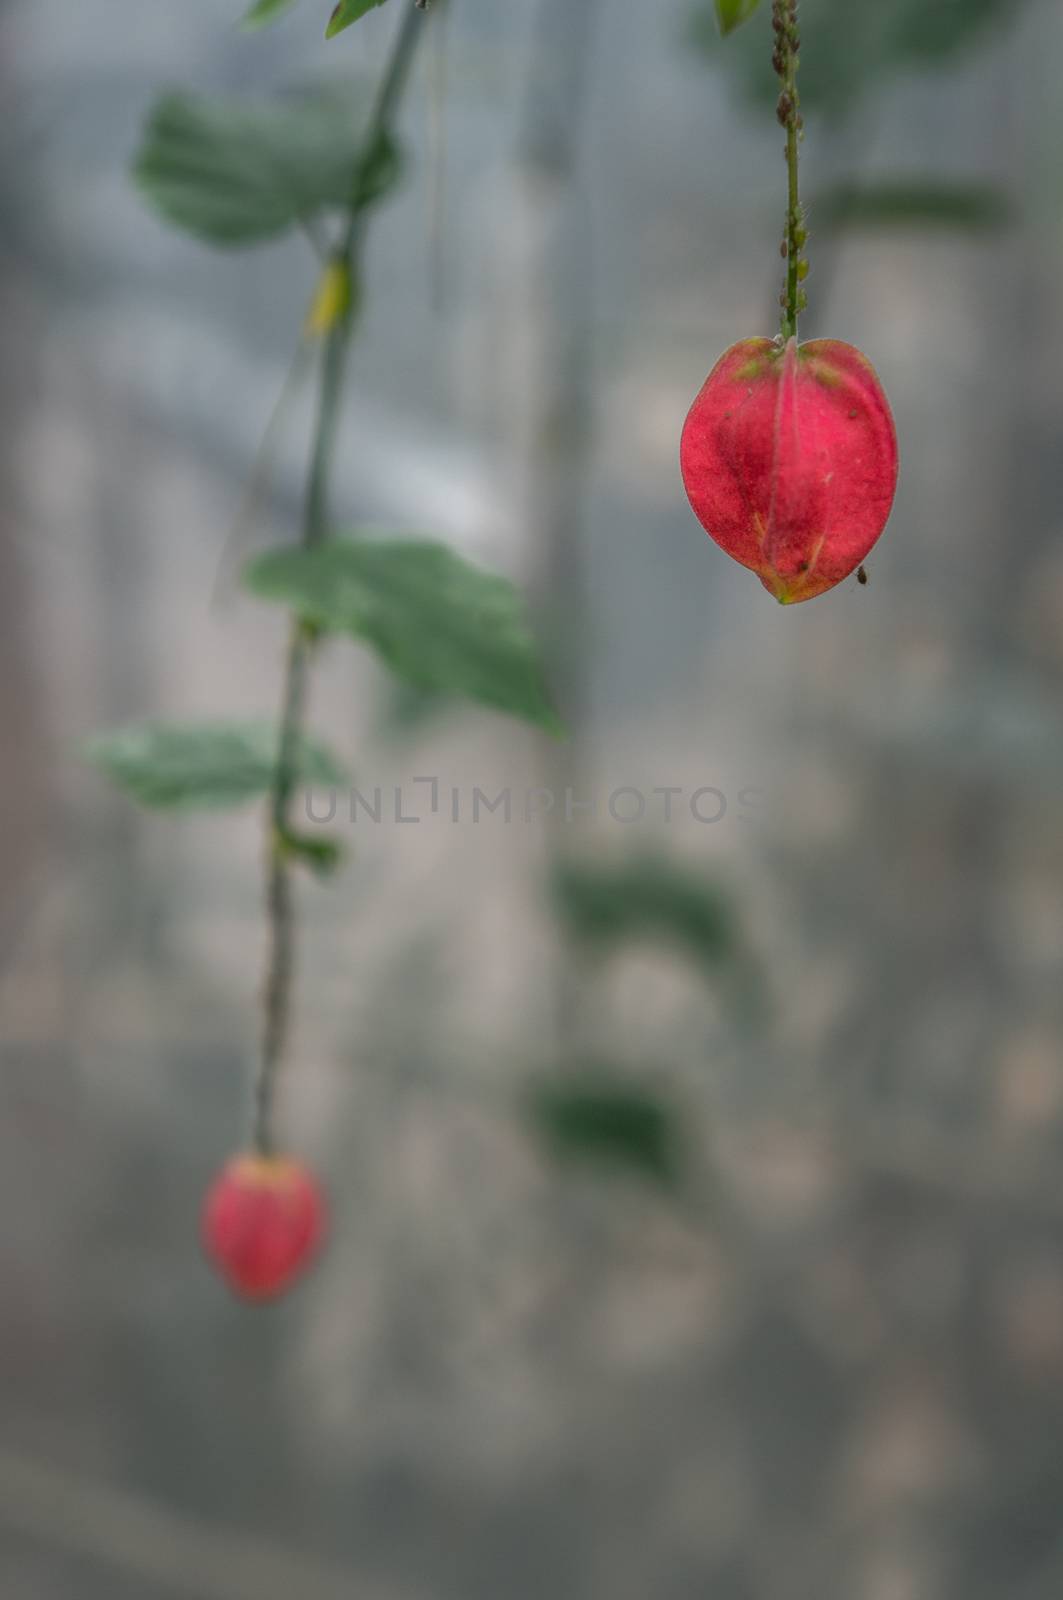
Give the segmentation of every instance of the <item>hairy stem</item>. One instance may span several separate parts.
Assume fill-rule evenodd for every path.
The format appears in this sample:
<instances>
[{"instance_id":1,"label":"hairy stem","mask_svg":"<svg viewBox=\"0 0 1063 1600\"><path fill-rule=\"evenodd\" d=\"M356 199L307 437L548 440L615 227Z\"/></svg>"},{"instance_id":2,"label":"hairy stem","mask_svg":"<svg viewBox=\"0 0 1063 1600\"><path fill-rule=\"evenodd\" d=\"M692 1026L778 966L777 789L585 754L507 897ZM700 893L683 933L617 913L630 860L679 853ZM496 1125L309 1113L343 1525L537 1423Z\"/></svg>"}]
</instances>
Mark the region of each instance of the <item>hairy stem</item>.
<instances>
[{"instance_id":1,"label":"hairy stem","mask_svg":"<svg viewBox=\"0 0 1063 1600\"><path fill-rule=\"evenodd\" d=\"M773 65L782 85L777 110L778 122L786 129L786 155L788 174L788 200L782 253L787 262L785 284L779 300L782 308L781 333L784 340L797 336L799 315L808 302L802 284L808 272L808 262L804 252L807 236L799 189L799 150L803 127L797 83L800 42L798 23L798 0L773 0L773 25L775 45Z\"/></svg>"},{"instance_id":2,"label":"hairy stem","mask_svg":"<svg viewBox=\"0 0 1063 1600\"><path fill-rule=\"evenodd\" d=\"M253 1144L263 1155L273 1151L272 1113L276 1080L288 1043L295 950L295 927L290 856L291 808L297 781L297 752L302 733L314 640L312 631L296 618L291 628L284 685L277 762L270 796L266 897L268 939L260 1062L254 1097ZM413 55L424 24L421 6L407 5L375 98L352 180L350 206L341 244L332 260L356 287L364 227L363 187L382 140L390 136L408 79ZM355 315L348 303L329 328L321 355L317 412L306 491L301 540L303 548L312 547L328 537L331 460L341 412L344 380Z\"/></svg>"}]
</instances>

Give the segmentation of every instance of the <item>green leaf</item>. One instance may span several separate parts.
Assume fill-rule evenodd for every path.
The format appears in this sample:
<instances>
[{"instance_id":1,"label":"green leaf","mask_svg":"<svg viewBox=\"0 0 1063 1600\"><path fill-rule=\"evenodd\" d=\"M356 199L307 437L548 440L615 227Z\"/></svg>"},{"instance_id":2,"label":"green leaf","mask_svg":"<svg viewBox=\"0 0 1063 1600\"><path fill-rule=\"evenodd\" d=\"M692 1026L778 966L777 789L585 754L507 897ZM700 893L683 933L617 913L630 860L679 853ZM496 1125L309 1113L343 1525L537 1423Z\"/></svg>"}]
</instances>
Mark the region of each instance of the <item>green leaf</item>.
<instances>
[{"instance_id":1,"label":"green leaf","mask_svg":"<svg viewBox=\"0 0 1063 1600\"><path fill-rule=\"evenodd\" d=\"M365 15L371 10L386 3L386 0L340 0L332 13L326 31L326 38L330 38L344 30Z\"/></svg>"},{"instance_id":2,"label":"green leaf","mask_svg":"<svg viewBox=\"0 0 1063 1600\"><path fill-rule=\"evenodd\" d=\"M296 0L255 0L255 2L245 14L243 18L243 25L251 30L268 24L294 4Z\"/></svg>"},{"instance_id":3,"label":"green leaf","mask_svg":"<svg viewBox=\"0 0 1063 1600\"><path fill-rule=\"evenodd\" d=\"M353 186L353 203L358 210L364 209L386 194L398 182L402 168L401 155L394 141L389 134L380 131L372 145L363 151Z\"/></svg>"},{"instance_id":4,"label":"green leaf","mask_svg":"<svg viewBox=\"0 0 1063 1600\"><path fill-rule=\"evenodd\" d=\"M597 1067L581 1077L562 1077L536 1086L528 1100L528 1115L539 1138L555 1158L629 1172L667 1188L675 1188L681 1172L681 1144L677 1122L672 1110L651 1092L615 1079Z\"/></svg>"},{"instance_id":5,"label":"green leaf","mask_svg":"<svg viewBox=\"0 0 1063 1600\"><path fill-rule=\"evenodd\" d=\"M715 973L736 953L739 944L731 902L716 886L693 877L688 870L657 856L639 856L614 866L589 865L573 860L559 863L554 869L553 890L556 904L573 934L589 945L608 952L629 941L648 938L663 939L684 951L706 972Z\"/></svg>"},{"instance_id":6,"label":"green leaf","mask_svg":"<svg viewBox=\"0 0 1063 1600\"><path fill-rule=\"evenodd\" d=\"M317 546L271 552L254 560L244 574L248 588L261 598L290 606L311 626L326 631L346 633L369 644L396 676L421 689L469 698L557 733L561 727L544 691L537 649L525 622L518 594L509 582L468 563L443 544L424 541L336 539Z\"/></svg>"},{"instance_id":7,"label":"green leaf","mask_svg":"<svg viewBox=\"0 0 1063 1600\"><path fill-rule=\"evenodd\" d=\"M717 24L722 35L726 37L750 17L758 8L760 0L715 0Z\"/></svg>"},{"instance_id":8,"label":"green leaf","mask_svg":"<svg viewBox=\"0 0 1063 1600\"><path fill-rule=\"evenodd\" d=\"M269 791L274 778L278 752L277 727L271 724L228 722L201 724L146 723L130 726L93 738L85 748L88 758L134 799L151 808L219 809L238 806ZM296 752L295 766L299 782L332 786L346 782L343 770L325 747L304 738Z\"/></svg>"},{"instance_id":9,"label":"green leaf","mask_svg":"<svg viewBox=\"0 0 1063 1600\"><path fill-rule=\"evenodd\" d=\"M941 228L979 232L997 231L1007 226L1014 216L1014 208L1007 194L992 185L919 178L908 180L890 180L838 186L819 195L812 208L819 229L895 228L900 227Z\"/></svg>"},{"instance_id":10,"label":"green leaf","mask_svg":"<svg viewBox=\"0 0 1063 1600\"><path fill-rule=\"evenodd\" d=\"M300 862L320 878L328 878L335 874L343 863L344 853L341 845L335 839L311 837L288 829L277 835L277 847L284 856Z\"/></svg>"},{"instance_id":11,"label":"green leaf","mask_svg":"<svg viewBox=\"0 0 1063 1600\"><path fill-rule=\"evenodd\" d=\"M375 729L376 736L388 741L397 741L421 734L429 727L454 709L455 703L452 697L417 688L402 680L394 680L388 684L381 698Z\"/></svg>"},{"instance_id":12,"label":"green leaf","mask_svg":"<svg viewBox=\"0 0 1063 1600\"><path fill-rule=\"evenodd\" d=\"M151 206L167 220L205 240L223 246L241 246L274 236L323 210L369 205L392 189L401 171L399 154L392 140L381 136L370 151L364 148L364 100L349 89L330 89L316 94L261 100L198 97L176 93L162 97L153 110L133 169L136 182Z\"/></svg>"}]
</instances>

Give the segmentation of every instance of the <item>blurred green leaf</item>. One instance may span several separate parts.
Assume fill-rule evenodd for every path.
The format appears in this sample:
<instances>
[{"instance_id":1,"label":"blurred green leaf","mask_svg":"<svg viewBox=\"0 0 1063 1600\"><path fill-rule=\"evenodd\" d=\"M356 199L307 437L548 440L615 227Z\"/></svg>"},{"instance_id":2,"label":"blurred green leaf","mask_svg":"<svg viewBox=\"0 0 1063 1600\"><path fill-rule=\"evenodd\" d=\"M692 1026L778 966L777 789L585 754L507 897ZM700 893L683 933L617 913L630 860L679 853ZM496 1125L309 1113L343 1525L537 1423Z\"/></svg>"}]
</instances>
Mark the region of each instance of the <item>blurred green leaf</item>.
<instances>
[{"instance_id":1,"label":"blurred green leaf","mask_svg":"<svg viewBox=\"0 0 1063 1600\"><path fill-rule=\"evenodd\" d=\"M303 864L317 876L324 879L333 876L343 864L344 852L338 841L328 838L317 838L286 829L278 837L278 847L284 855Z\"/></svg>"},{"instance_id":2,"label":"blurred green leaf","mask_svg":"<svg viewBox=\"0 0 1063 1600\"><path fill-rule=\"evenodd\" d=\"M356 172L354 183L353 205L360 211L384 196L397 184L402 172L401 154L393 138L387 132L379 131L373 144L364 150ZM352 289L356 300L359 292L359 286L355 284Z\"/></svg>"},{"instance_id":3,"label":"blurred green leaf","mask_svg":"<svg viewBox=\"0 0 1063 1600\"><path fill-rule=\"evenodd\" d=\"M941 228L974 231L996 231L1008 225L1015 212L1007 193L991 185L916 178L903 180L887 180L839 186L821 193L811 208L819 230L866 229L885 227Z\"/></svg>"},{"instance_id":4,"label":"blurred green leaf","mask_svg":"<svg viewBox=\"0 0 1063 1600\"><path fill-rule=\"evenodd\" d=\"M682 950L707 972L715 973L738 951L738 939L731 901L715 886L693 877L688 870L657 856L639 856L615 866L596 866L570 860L555 866L553 888L557 907L573 933L589 945L608 952L628 941L646 938L664 939Z\"/></svg>"},{"instance_id":5,"label":"blurred green leaf","mask_svg":"<svg viewBox=\"0 0 1063 1600\"><path fill-rule=\"evenodd\" d=\"M933 62L946 59L978 40L979 35L996 24L1012 21L1022 10L1022 0L935 0L932 5L923 0L903 0L892 8L896 14L892 22L891 37L895 53L913 61ZM838 0L834 0L835 15L841 14Z\"/></svg>"},{"instance_id":6,"label":"blurred green leaf","mask_svg":"<svg viewBox=\"0 0 1063 1600\"><path fill-rule=\"evenodd\" d=\"M255 0L255 2L245 14L243 18L244 26L250 28L258 28L271 22L283 12L291 8L296 0Z\"/></svg>"},{"instance_id":7,"label":"blurred green leaf","mask_svg":"<svg viewBox=\"0 0 1063 1600\"><path fill-rule=\"evenodd\" d=\"M854 0L801 0L801 96L803 108L842 117L886 79L914 68L940 68L983 40L996 27L1003 27L1019 14L1026 0L901 0L881 4L854 4ZM771 66L771 53L755 30L747 30L727 54L747 93L759 103L775 103L779 85ZM707 54L718 59L719 40L714 0L700 0L691 17L693 41Z\"/></svg>"},{"instance_id":8,"label":"blurred green leaf","mask_svg":"<svg viewBox=\"0 0 1063 1600\"><path fill-rule=\"evenodd\" d=\"M399 741L421 734L428 727L454 710L456 702L449 696L418 688L400 679L388 680L379 704L375 726L375 736L387 741Z\"/></svg>"},{"instance_id":9,"label":"blurred green leaf","mask_svg":"<svg viewBox=\"0 0 1063 1600\"><path fill-rule=\"evenodd\" d=\"M333 37L350 26L373 9L384 4L386 0L339 0L332 13L326 31L326 38Z\"/></svg>"},{"instance_id":10,"label":"blurred green leaf","mask_svg":"<svg viewBox=\"0 0 1063 1600\"><path fill-rule=\"evenodd\" d=\"M156 103L133 167L135 181L153 208L167 220L205 240L223 246L242 246L276 235L325 209L368 205L390 191L399 176L400 160L394 142L383 136L369 153L363 149L364 102L348 88L261 101L169 94Z\"/></svg>"},{"instance_id":11,"label":"blurred green leaf","mask_svg":"<svg viewBox=\"0 0 1063 1600\"><path fill-rule=\"evenodd\" d=\"M524 620L519 595L508 581L469 564L443 544L422 541L336 539L309 549L298 548L268 553L252 562L244 577L249 589L259 597L291 606L308 623L321 630L346 633L371 645L393 674L422 689L466 697L558 733L559 722L546 696L536 646Z\"/></svg>"},{"instance_id":12,"label":"blurred green leaf","mask_svg":"<svg viewBox=\"0 0 1063 1600\"><path fill-rule=\"evenodd\" d=\"M652 1092L611 1077L599 1068L579 1077L563 1077L536 1086L528 1100L529 1118L540 1140L557 1159L627 1171L667 1188L674 1188L681 1174L681 1142L675 1113Z\"/></svg>"},{"instance_id":13,"label":"blurred green leaf","mask_svg":"<svg viewBox=\"0 0 1063 1600\"><path fill-rule=\"evenodd\" d=\"M218 809L238 806L270 790L277 764L278 730L273 724L227 722L202 724L141 723L95 737L85 748L88 758L137 801L150 808ZM295 764L299 782L335 786L346 781L342 769L325 747L304 738L296 751Z\"/></svg>"},{"instance_id":14,"label":"blurred green leaf","mask_svg":"<svg viewBox=\"0 0 1063 1600\"><path fill-rule=\"evenodd\" d=\"M717 22L721 35L726 37L752 15L760 5L760 0L715 0Z\"/></svg>"}]
</instances>

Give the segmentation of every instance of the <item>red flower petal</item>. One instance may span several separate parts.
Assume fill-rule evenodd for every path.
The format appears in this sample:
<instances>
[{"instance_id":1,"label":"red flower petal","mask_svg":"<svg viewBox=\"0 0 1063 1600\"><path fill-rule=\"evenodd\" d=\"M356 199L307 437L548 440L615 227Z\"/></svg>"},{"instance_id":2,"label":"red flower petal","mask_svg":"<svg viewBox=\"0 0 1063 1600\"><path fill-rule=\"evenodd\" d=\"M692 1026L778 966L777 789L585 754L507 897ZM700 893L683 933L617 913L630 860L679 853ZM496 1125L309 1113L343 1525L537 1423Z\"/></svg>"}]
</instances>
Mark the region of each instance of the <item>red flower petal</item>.
<instances>
[{"instance_id":1,"label":"red flower petal","mask_svg":"<svg viewBox=\"0 0 1063 1600\"><path fill-rule=\"evenodd\" d=\"M792 338L785 347L766 339L748 339L732 347L719 361L690 409L681 440L681 466L687 493L696 515L711 537L735 559L758 574L767 589L784 604L808 600L835 586L859 566L884 530L893 503L898 469L896 434L888 402L871 364L857 349L840 341L818 340L800 346Z\"/></svg>"},{"instance_id":2,"label":"red flower petal","mask_svg":"<svg viewBox=\"0 0 1063 1600\"><path fill-rule=\"evenodd\" d=\"M207 1253L235 1291L248 1299L263 1300L282 1294L311 1262L325 1234L326 1210L323 1195L312 1173L292 1159L244 1154L230 1160L215 1180L205 1198L202 1216L202 1238Z\"/></svg>"}]
</instances>

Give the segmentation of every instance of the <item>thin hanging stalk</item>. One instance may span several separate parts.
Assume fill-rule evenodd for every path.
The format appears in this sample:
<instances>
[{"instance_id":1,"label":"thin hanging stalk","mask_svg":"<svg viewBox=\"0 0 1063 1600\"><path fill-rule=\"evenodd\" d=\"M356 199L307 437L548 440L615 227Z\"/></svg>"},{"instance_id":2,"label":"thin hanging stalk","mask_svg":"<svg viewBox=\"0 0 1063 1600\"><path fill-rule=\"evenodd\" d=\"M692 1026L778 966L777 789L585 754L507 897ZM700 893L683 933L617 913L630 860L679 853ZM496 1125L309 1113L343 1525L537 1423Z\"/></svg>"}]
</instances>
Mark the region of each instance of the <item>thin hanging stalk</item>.
<instances>
[{"instance_id":1,"label":"thin hanging stalk","mask_svg":"<svg viewBox=\"0 0 1063 1600\"><path fill-rule=\"evenodd\" d=\"M289 1039L295 936L290 850L291 807L297 783L296 754L302 734L314 640L313 631L296 618L290 636L283 693L277 765L270 796L266 896L268 938L260 1064L255 1087L253 1144L264 1155L273 1150L272 1113L276 1082ZM408 79L415 50L425 23L422 6L408 6L400 24L376 96L352 179L349 210L341 242L325 269L335 275L340 309L326 332L320 363L319 395L305 499L301 544L308 549L328 538L331 461L341 412L344 381L355 316L355 299L364 234L363 189L382 142L391 135Z\"/></svg>"},{"instance_id":2,"label":"thin hanging stalk","mask_svg":"<svg viewBox=\"0 0 1063 1600\"><path fill-rule=\"evenodd\" d=\"M787 264L785 284L779 301L782 307L781 334L784 340L797 336L799 314L807 305L807 296L801 286L810 269L804 252L807 236L799 189L799 149L803 128L797 80L800 42L798 19L798 0L773 0L773 25L775 43L773 65L782 85L777 111L778 120L786 131L786 157L788 173L788 195L786 221L782 252Z\"/></svg>"}]
</instances>

